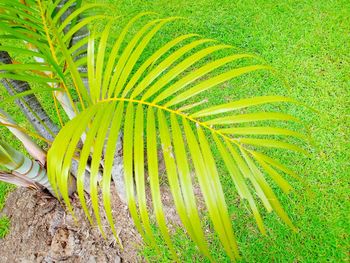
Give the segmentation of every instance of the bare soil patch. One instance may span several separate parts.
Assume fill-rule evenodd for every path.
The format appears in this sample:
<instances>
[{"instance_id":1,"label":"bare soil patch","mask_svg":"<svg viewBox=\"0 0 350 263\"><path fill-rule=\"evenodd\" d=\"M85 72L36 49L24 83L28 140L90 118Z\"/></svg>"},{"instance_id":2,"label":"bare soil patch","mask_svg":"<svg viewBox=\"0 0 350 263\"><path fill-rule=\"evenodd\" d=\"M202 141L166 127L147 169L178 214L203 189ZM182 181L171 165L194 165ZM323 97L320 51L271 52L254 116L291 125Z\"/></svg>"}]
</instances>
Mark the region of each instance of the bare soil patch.
<instances>
[{"instance_id":1,"label":"bare soil patch","mask_svg":"<svg viewBox=\"0 0 350 263\"><path fill-rule=\"evenodd\" d=\"M0 240L0 263L15 262L82 262L86 263L101 262L111 262L115 263L120 262L141 262L142 258L137 254L141 244L141 240L139 235L135 229L125 204L121 202L115 195L112 200L114 217L118 233L124 247L124 251L120 249L112 234L108 232L107 222L103 217L103 223L105 226L107 237L108 238L104 239L96 226L91 226L86 218L76 196L71 199L78 222L74 221L73 217L66 211L56 199L49 198L41 192L20 188L9 194L5 207L0 214L1 215L7 215L11 221L11 226L9 234L3 239Z\"/></svg>"}]
</instances>

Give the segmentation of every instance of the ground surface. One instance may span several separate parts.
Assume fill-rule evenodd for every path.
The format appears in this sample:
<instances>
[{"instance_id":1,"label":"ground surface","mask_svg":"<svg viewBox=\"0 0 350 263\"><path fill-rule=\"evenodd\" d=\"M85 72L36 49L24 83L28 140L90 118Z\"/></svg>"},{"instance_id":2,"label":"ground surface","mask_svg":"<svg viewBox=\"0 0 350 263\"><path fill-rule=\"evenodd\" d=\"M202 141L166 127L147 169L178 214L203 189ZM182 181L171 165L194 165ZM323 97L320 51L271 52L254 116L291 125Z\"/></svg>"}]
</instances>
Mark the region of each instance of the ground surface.
<instances>
[{"instance_id":1,"label":"ground surface","mask_svg":"<svg viewBox=\"0 0 350 263\"><path fill-rule=\"evenodd\" d=\"M158 36L157 41L161 42L164 36L174 36L181 32L194 32L227 44L232 44L246 51L256 53L277 69L290 85L289 95L320 111L321 115L314 114L304 110L295 112L309 127L315 144L311 151L311 158L277 152L272 154L291 166L304 178L310 187L309 191L294 181L295 192L287 197L280 195L284 206L299 229L299 233L293 233L272 215L266 215L266 224L269 229L267 237L259 233L250 216L242 206L228 193L228 198L235 228L244 262L349 262L349 221L349 180L349 124L350 48L350 1L259 1L205 0L191 1L181 0L177 1L161 0L148 1L134 0L117 1L113 0L105 0L116 5L113 9L117 14L135 14L142 11L155 11L163 17L172 16L182 16L189 19L184 23L175 24ZM245 82L241 79L211 93L209 99L248 97L259 93L268 94L285 93L280 84L280 80L270 79ZM194 262L203 261L194 246L179 229L174 240L184 262ZM166 247L161 247L159 252L145 246L140 252L150 262L169 262ZM212 252L219 262L228 261L215 241ZM13 218L10 233L16 230L18 218ZM226 189L231 187L230 182L224 182ZM10 138L8 134L1 130L6 138ZM20 123L24 117L17 116ZM0 237L2 227L0 222Z\"/></svg>"},{"instance_id":2,"label":"ground surface","mask_svg":"<svg viewBox=\"0 0 350 263\"><path fill-rule=\"evenodd\" d=\"M137 252L140 245L140 238L133 225L128 214L126 206L118 201L119 200L113 197L113 206L114 216L118 223L117 231L124 248L122 251L111 233L107 232L107 237L105 240L99 232L97 227L91 227L84 214L81 208L74 197L71 199L75 207L76 223L70 214L67 214L57 200L49 199L40 192L23 189L18 189L9 194L6 204L1 214L5 214L13 223L8 234L5 238L0 240L0 263L13 262L45 262L93 263L97 262L102 263L109 262L113 263L124 262L135 262L141 259Z\"/></svg>"}]
</instances>

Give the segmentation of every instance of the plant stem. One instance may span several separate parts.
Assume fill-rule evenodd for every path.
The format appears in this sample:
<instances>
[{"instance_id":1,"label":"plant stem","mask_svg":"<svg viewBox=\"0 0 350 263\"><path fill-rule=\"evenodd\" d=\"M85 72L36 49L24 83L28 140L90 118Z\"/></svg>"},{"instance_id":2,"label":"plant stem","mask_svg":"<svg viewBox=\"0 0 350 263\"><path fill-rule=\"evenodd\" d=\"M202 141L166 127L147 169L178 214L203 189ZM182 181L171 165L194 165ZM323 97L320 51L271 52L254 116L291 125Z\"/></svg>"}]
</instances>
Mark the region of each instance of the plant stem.
<instances>
[{"instance_id":1,"label":"plant stem","mask_svg":"<svg viewBox=\"0 0 350 263\"><path fill-rule=\"evenodd\" d=\"M45 165L46 161L46 153L26 134L24 132L12 127L8 126L9 131L22 142L23 146L25 147L27 151L32 157L33 158L38 161L43 165ZM7 113L0 109L0 121L1 123L8 124L17 125L11 118Z\"/></svg>"}]
</instances>

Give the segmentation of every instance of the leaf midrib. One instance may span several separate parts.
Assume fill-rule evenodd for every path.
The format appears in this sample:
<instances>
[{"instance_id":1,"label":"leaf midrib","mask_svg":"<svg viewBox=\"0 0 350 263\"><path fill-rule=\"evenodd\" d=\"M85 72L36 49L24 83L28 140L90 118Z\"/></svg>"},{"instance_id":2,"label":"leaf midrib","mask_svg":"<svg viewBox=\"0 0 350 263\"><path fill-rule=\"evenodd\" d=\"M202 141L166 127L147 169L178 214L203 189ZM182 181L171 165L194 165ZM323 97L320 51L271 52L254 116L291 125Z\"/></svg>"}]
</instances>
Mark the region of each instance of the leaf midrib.
<instances>
[{"instance_id":1,"label":"leaf midrib","mask_svg":"<svg viewBox=\"0 0 350 263\"><path fill-rule=\"evenodd\" d=\"M196 119L189 116L182 112L177 110L173 110L164 106L160 105L154 103L141 100L126 98L109 98L107 99L103 99L98 101L97 103L104 103L113 101L117 101L130 102L145 105L156 108L175 114L188 120L195 123L195 124L200 126L211 131L211 132L216 134L229 141L239 147L246 148L241 144L235 139L230 137L229 137L217 130L209 126L203 122L199 121Z\"/></svg>"}]
</instances>

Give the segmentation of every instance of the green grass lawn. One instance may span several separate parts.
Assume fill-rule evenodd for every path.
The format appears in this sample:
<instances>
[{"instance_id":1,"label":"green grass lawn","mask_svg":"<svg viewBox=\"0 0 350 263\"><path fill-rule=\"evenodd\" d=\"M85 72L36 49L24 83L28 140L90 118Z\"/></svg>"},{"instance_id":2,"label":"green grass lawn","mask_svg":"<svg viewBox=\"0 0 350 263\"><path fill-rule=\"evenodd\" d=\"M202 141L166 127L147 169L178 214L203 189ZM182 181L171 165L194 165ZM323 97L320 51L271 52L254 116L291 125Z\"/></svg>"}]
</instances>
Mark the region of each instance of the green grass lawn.
<instances>
[{"instance_id":1,"label":"green grass lawn","mask_svg":"<svg viewBox=\"0 0 350 263\"><path fill-rule=\"evenodd\" d=\"M350 59L348 53L350 49L350 1L242 1L222 0L214 1L206 0L188 1L184 0L122 1L108 0L118 6L114 9L121 14L134 14L145 11L153 11L159 13L161 17L182 16L189 19L183 23L175 24L164 34L176 35L180 32L194 32L206 37L216 39L223 43L236 46L246 51L256 53L277 69L290 85L289 95L320 111L324 116L315 115L307 110L295 113L309 126L315 145L309 158L284 153L281 158L298 172L310 186L310 193L294 182L295 191L289 197L282 198L284 206L299 229L299 233L294 233L276 219L275 215L266 215L266 224L269 229L267 236L262 236L252 221L251 216L239 209L234 202L230 206L244 262L340 262L349 260L349 175L349 109ZM285 93L278 79L265 79L256 83L251 81L233 82L224 91L218 90L210 99L246 97L261 93L266 94ZM201 261L197 251L179 230L174 241L181 252L184 262ZM151 262L167 262L165 247L159 252L146 247L142 253ZM228 261L215 241L213 253L219 262ZM274 156L278 156L280 152L275 151ZM227 182L226 186L229 190L231 185Z\"/></svg>"},{"instance_id":2,"label":"green grass lawn","mask_svg":"<svg viewBox=\"0 0 350 263\"><path fill-rule=\"evenodd\" d=\"M274 157L278 157L302 176L309 186L309 190L292 180L295 191L288 196L277 193L299 231L294 233L279 221L274 214L265 214L264 218L268 229L268 235L264 236L260 234L245 206L235 200L236 195L231 182L223 177L223 182L229 202L229 207L244 262L349 262L349 234L350 230L349 183L349 139L350 33L350 1L267 1L199 0L195 1L177 0L146 0L142 1L132 0L95 1L115 4L113 11L122 15L129 14L131 16L144 11L153 11L159 13L161 17L182 16L189 20L174 24L157 36L156 42L162 43L167 36L172 36L187 32L198 33L205 37L216 39L223 43L233 45L244 51L258 54L277 70L289 84L290 90L285 89L280 79L262 75L258 78L244 79L244 77L231 82L212 92L203 96L215 102L261 94L286 94L318 110L322 114L315 114L305 109L293 112L308 126L315 144L310 151L312 156L308 157L277 151L268 152ZM198 262L205 261L184 234L179 229L173 239L180 253L184 262ZM149 247L144 247L140 253L150 262L169 262L169 255L165 247L160 247L160 251L156 251ZM229 262L214 237L212 253L218 262ZM1 128L1 137L11 137ZM0 184L0 208L2 201L3 190ZM9 225L0 221L0 238L2 225Z\"/></svg>"},{"instance_id":3,"label":"green grass lawn","mask_svg":"<svg viewBox=\"0 0 350 263\"><path fill-rule=\"evenodd\" d=\"M6 196L13 188L11 185L0 182L0 211L1 211L4 205L6 200ZM8 233L9 229L10 223L9 219L5 216L1 217L0 218L0 239L2 238Z\"/></svg>"}]
</instances>

